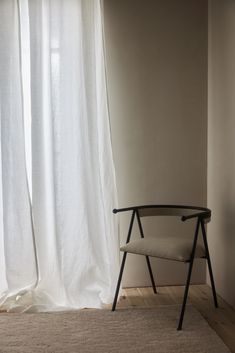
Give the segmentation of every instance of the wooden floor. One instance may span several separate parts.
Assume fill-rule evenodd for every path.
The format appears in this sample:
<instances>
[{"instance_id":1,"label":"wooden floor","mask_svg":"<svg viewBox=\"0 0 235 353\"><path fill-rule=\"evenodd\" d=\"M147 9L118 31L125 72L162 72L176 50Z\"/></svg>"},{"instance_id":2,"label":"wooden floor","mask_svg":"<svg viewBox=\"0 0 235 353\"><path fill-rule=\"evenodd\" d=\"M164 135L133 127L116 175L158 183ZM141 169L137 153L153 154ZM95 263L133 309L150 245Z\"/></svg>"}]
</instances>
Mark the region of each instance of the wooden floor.
<instances>
[{"instance_id":1,"label":"wooden floor","mask_svg":"<svg viewBox=\"0 0 235 353\"><path fill-rule=\"evenodd\" d=\"M193 304L208 322L210 326L214 329L233 353L235 353L235 310L219 297L218 300L219 306L218 310L214 307L210 288L206 285L191 285L190 288L188 304L189 303ZM184 287L180 286L170 286L166 287L158 287L158 294L154 294L151 288L135 288L123 289L122 295L117 306L118 307L148 306L146 307L162 305L181 304L182 302Z\"/></svg>"}]
</instances>

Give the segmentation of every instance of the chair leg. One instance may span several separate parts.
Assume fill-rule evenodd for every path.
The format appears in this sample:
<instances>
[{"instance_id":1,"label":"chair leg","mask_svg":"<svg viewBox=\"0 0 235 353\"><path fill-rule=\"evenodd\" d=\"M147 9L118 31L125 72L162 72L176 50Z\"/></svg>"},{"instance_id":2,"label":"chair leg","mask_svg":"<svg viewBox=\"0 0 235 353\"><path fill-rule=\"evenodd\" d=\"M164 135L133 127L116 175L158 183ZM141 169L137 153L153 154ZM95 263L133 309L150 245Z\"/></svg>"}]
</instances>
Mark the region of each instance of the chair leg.
<instances>
[{"instance_id":1,"label":"chair leg","mask_svg":"<svg viewBox=\"0 0 235 353\"><path fill-rule=\"evenodd\" d=\"M203 239L206 253L206 257L208 265L208 267L210 278L212 290L214 302L215 307L218 308L218 304L217 297L214 280L213 275L211 262L210 258L208 245L206 235L205 227L203 222L202 220L201 224Z\"/></svg>"},{"instance_id":2,"label":"chair leg","mask_svg":"<svg viewBox=\"0 0 235 353\"><path fill-rule=\"evenodd\" d=\"M196 226L193 244L192 250L190 258L188 274L185 288L184 297L182 306L181 313L179 321L177 330L181 330L184 317L186 303L187 301L188 293L190 282L192 271L194 260L195 253L198 235L200 222L199 218L198 218Z\"/></svg>"},{"instance_id":3,"label":"chair leg","mask_svg":"<svg viewBox=\"0 0 235 353\"><path fill-rule=\"evenodd\" d=\"M214 302L215 307L218 308L218 304L216 291L215 286L213 275L211 263L210 258L208 253L208 257L207 259L209 272L210 278L212 289L213 296Z\"/></svg>"},{"instance_id":4,"label":"chair leg","mask_svg":"<svg viewBox=\"0 0 235 353\"><path fill-rule=\"evenodd\" d=\"M146 256L146 260L149 272L152 285L153 291L156 295L157 292L156 287L153 274L150 262L149 256Z\"/></svg>"},{"instance_id":5,"label":"chair leg","mask_svg":"<svg viewBox=\"0 0 235 353\"><path fill-rule=\"evenodd\" d=\"M188 273L187 280L185 288L183 303L182 305L180 318L179 321L177 330L181 330L182 329L182 325L184 317L185 310L188 294L188 293L190 282L192 271L194 258L192 258L190 262L189 267Z\"/></svg>"},{"instance_id":6,"label":"chair leg","mask_svg":"<svg viewBox=\"0 0 235 353\"><path fill-rule=\"evenodd\" d=\"M124 252L123 258L122 261L119 275L117 285L114 299L112 307L112 311L115 311L116 306L119 292L121 282L124 268L127 254L127 252Z\"/></svg>"}]
</instances>

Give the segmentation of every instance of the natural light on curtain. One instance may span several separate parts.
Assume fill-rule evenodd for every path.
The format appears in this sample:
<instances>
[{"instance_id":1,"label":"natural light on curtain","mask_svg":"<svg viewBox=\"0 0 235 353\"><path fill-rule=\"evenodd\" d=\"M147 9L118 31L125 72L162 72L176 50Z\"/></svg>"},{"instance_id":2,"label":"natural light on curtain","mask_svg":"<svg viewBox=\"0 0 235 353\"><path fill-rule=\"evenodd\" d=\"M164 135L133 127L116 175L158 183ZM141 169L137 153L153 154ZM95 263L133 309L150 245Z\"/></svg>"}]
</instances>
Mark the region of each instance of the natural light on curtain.
<instances>
[{"instance_id":1,"label":"natural light on curtain","mask_svg":"<svg viewBox=\"0 0 235 353\"><path fill-rule=\"evenodd\" d=\"M115 179L110 137L103 45L102 18L102 10L100 0L1 0L0 5L0 130L1 138L0 155L0 303L11 310L50 310L62 308L98 307L112 300L119 262L117 233L112 210L116 201Z\"/></svg>"}]
</instances>

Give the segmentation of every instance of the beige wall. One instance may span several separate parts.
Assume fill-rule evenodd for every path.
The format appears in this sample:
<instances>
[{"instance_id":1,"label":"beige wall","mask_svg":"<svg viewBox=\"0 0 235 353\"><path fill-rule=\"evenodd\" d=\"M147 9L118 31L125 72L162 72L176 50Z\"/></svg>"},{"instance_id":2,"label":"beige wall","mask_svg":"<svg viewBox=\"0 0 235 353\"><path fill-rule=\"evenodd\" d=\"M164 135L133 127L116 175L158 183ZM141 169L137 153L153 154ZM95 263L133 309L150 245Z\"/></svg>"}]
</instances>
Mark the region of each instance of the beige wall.
<instances>
[{"instance_id":1,"label":"beige wall","mask_svg":"<svg viewBox=\"0 0 235 353\"><path fill-rule=\"evenodd\" d=\"M207 0L104 0L104 10L107 65L113 147L117 178L119 206L153 203L170 203L206 205L206 182L207 116ZM184 282L186 265L159 260L154 260L155 273L159 284L172 284ZM124 286L149 285L144 259L130 254L127 264ZM158 230L164 234L167 230L176 235L182 231L186 236L186 231L191 230L191 225L182 229L170 223L165 230L162 219L158 225ZM203 282L205 278L205 268L201 263L194 275L195 282ZM121 222L122 242L124 239L123 233L127 223L127 217L122 217ZM153 224L150 224L148 230L153 229Z\"/></svg>"},{"instance_id":2,"label":"beige wall","mask_svg":"<svg viewBox=\"0 0 235 353\"><path fill-rule=\"evenodd\" d=\"M211 224L209 227L209 243L214 267L214 271L217 290L229 303L235 307L235 2L231 0L212 0L209 4L209 67L208 126L208 205L213 209L213 215Z\"/></svg>"}]
</instances>

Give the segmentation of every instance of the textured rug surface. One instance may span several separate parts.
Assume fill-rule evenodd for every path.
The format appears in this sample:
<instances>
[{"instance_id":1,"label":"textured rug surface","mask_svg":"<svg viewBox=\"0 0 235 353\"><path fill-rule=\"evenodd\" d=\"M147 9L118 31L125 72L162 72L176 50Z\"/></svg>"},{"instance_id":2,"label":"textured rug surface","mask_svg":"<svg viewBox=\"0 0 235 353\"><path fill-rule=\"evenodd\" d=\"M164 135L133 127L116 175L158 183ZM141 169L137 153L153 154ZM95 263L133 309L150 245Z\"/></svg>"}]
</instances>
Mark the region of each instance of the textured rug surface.
<instances>
[{"instance_id":1,"label":"textured rug surface","mask_svg":"<svg viewBox=\"0 0 235 353\"><path fill-rule=\"evenodd\" d=\"M89 352L100 353L122 353L135 352L148 353L152 352L161 353L229 353L228 349L195 308L187 306L183 330L177 332L176 327L180 310L180 306L163 306L155 308L142 308L120 309L113 313L107 310L84 310L68 312L27 314L8 314L4 313L0 314L0 353L85 353Z\"/></svg>"}]
</instances>

